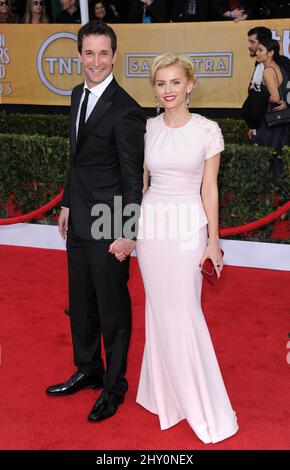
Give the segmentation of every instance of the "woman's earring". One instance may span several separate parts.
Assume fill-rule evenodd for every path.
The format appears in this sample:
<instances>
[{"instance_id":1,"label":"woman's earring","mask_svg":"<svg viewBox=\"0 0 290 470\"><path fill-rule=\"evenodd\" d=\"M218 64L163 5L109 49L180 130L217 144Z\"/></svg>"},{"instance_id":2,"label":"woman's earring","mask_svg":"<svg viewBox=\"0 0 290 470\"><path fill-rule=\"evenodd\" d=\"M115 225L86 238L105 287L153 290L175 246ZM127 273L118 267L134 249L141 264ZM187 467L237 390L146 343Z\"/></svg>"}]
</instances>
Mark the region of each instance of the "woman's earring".
<instances>
[{"instance_id":1,"label":"woman's earring","mask_svg":"<svg viewBox=\"0 0 290 470\"><path fill-rule=\"evenodd\" d=\"M190 101L189 102L190 93L188 92L186 92L186 108L189 109Z\"/></svg>"},{"instance_id":2,"label":"woman's earring","mask_svg":"<svg viewBox=\"0 0 290 470\"><path fill-rule=\"evenodd\" d=\"M157 117L160 113L160 106L159 101L157 96L155 94L156 104L156 111Z\"/></svg>"}]
</instances>

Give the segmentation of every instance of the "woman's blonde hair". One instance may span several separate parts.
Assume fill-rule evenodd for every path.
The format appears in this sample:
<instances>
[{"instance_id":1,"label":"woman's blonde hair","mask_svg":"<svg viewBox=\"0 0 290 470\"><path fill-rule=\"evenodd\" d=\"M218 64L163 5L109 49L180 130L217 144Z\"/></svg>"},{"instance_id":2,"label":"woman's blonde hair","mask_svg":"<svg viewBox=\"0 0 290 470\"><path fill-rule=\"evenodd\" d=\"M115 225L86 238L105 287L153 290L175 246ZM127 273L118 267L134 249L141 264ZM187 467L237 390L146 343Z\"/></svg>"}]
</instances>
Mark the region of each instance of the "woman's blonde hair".
<instances>
[{"instance_id":1,"label":"woman's blonde hair","mask_svg":"<svg viewBox=\"0 0 290 470\"><path fill-rule=\"evenodd\" d=\"M165 53L154 58L153 63L151 69L151 75L150 80L152 85L154 85L155 81L156 74L158 70L169 66L176 65L182 67L184 70L188 79L193 81L195 85L196 78L194 66L190 58L184 55L175 53Z\"/></svg>"}]
</instances>

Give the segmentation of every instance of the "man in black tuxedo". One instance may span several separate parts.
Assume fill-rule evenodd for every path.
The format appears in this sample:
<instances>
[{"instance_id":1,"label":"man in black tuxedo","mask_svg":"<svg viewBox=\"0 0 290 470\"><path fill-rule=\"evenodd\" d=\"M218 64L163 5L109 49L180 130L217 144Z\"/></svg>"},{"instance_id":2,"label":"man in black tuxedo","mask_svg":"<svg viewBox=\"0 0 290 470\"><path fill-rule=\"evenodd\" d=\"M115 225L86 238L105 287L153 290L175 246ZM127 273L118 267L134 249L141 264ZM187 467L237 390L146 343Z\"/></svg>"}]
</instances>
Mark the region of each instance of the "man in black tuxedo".
<instances>
[{"instance_id":1,"label":"man in black tuxedo","mask_svg":"<svg viewBox=\"0 0 290 470\"><path fill-rule=\"evenodd\" d=\"M69 308L75 365L78 369L68 381L48 388L46 393L56 396L74 393L86 387L104 388L88 417L91 422L100 421L114 415L128 388L125 376L127 355L131 331L131 304L127 284L129 277L129 257L121 257L122 253L129 254L135 247L137 224L133 225L132 236L124 235L124 224L130 222L129 216L123 218L123 209L132 203L139 209L142 196L144 148L144 136L146 125L146 116L142 109L117 83L113 76L112 71L116 58L117 39L113 30L105 23L91 21L80 29L78 36L78 49L85 81L72 90L70 138L72 156L67 184L65 188L59 220L60 233L67 241L69 284ZM106 369L101 356L101 335L103 339L106 357Z\"/></svg>"}]
</instances>

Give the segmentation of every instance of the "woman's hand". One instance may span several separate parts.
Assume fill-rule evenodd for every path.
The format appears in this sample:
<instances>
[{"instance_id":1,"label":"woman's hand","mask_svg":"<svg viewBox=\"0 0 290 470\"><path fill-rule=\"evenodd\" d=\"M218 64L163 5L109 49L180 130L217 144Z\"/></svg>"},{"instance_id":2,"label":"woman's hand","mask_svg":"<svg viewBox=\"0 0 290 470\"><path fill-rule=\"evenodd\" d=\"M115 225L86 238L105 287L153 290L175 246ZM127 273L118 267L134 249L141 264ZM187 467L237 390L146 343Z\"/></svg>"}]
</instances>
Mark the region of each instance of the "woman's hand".
<instances>
[{"instance_id":1,"label":"woman's hand","mask_svg":"<svg viewBox=\"0 0 290 470\"><path fill-rule=\"evenodd\" d=\"M272 109L275 111L279 111L284 109L288 106L287 105L283 100L280 100L277 104L277 106Z\"/></svg>"},{"instance_id":2,"label":"woman's hand","mask_svg":"<svg viewBox=\"0 0 290 470\"><path fill-rule=\"evenodd\" d=\"M121 262L123 261L127 258L128 254L129 253L122 251L124 252L115 252L115 256L117 260Z\"/></svg>"},{"instance_id":3,"label":"woman's hand","mask_svg":"<svg viewBox=\"0 0 290 470\"><path fill-rule=\"evenodd\" d=\"M223 260L221 251L219 246L218 243L213 244L209 243L206 248L204 253L200 261L199 265L201 268L205 260L209 258L213 262L216 273L218 278L220 278L221 272L223 268Z\"/></svg>"}]
</instances>

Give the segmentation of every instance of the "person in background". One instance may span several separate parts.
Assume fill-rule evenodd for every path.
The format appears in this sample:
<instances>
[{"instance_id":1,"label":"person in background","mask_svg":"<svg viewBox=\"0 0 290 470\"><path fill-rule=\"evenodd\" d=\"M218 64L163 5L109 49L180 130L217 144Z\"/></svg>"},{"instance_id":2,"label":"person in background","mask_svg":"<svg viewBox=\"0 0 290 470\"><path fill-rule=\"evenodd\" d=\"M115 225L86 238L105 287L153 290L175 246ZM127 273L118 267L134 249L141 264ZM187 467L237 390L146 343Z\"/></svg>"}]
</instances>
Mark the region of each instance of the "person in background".
<instances>
[{"instance_id":1,"label":"person in background","mask_svg":"<svg viewBox=\"0 0 290 470\"><path fill-rule=\"evenodd\" d=\"M13 0L12 3L12 11L16 13L18 17L23 19L25 15L26 11L27 4L27 0L14 0L15 6L15 10L13 10ZM43 0L45 7L46 14L49 23L52 22L52 17L53 19L52 12L52 5L53 5L55 1L60 8L60 13L61 9L60 4L59 5L59 0Z\"/></svg>"},{"instance_id":2,"label":"person in background","mask_svg":"<svg viewBox=\"0 0 290 470\"><path fill-rule=\"evenodd\" d=\"M114 0L112 3L110 0L110 4L112 8L113 6L118 16L118 22L124 23L128 22L128 14L130 6L129 4L129 0Z\"/></svg>"},{"instance_id":3,"label":"person in background","mask_svg":"<svg viewBox=\"0 0 290 470\"><path fill-rule=\"evenodd\" d=\"M0 23L17 23L18 21L18 17L12 13L10 0L0 0Z\"/></svg>"},{"instance_id":4,"label":"person in background","mask_svg":"<svg viewBox=\"0 0 290 470\"><path fill-rule=\"evenodd\" d=\"M248 47L251 57L255 57L259 45L259 41L261 38L272 39L272 32L270 28L264 27L254 27L248 31ZM290 59L285 56L280 54L279 61L283 67L286 72L290 81ZM259 66L262 71L264 66L262 63L256 62L254 66ZM261 82L261 72L260 75L260 84Z\"/></svg>"},{"instance_id":5,"label":"person in background","mask_svg":"<svg viewBox=\"0 0 290 470\"><path fill-rule=\"evenodd\" d=\"M179 22L207 21L210 17L210 8L211 4L210 0L172 0L172 9L171 18L173 22Z\"/></svg>"},{"instance_id":6,"label":"person in background","mask_svg":"<svg viewBox=\"0 0 290 470\"><path fill-rule=\"evenodd\" d=\"M155 22L155 23L168 21L168 15L167 4L165 0L129 0L130 7L128 19L130 23Z\"/></svg>"},{"instance_id":7,"label":"person in background","mask_svg":"<svg viewBox=\"0 0 290 470\"><path fill-rule=\"evenodd\" d=\"M92 9L91 17L92 19L111 23L113 22L117 22L119 17L118 13L115 8L112 8L112 6L103 1L98 1L98 0L93 2Z\"/></svg>"},{"instance_id":8,"label":"person in background","mask_svg":"<svg viewBox=\"0 0 290 470\"><path fill-rule=\"evenodd\" d=\"M256 53L257 61L264 65L262 81L260 86L262 94L266 96L271 110L276 110L283 109L287 106L286 102L287 86L288 78L284 69L281 65L279 50L279 44L276 40L265 38L260 38L258 47ZM264 118L262 119L259 126L255 129L249 129L249 137L251 142L262 146L271 147L279 153L284 145L289 144L288 131L287 126L283 125L271 128L267 128ZM283 171L282 161L276 156L272 161L271 168L273 172L274 176L279 176ZM267 112L268 106L263 113Z\"/></svg>"},{"instance_id":9,"label":"person in background","mask_svg":"<svg viewBox=\"0 0 290 470\"><path fill-rule=\"evenodd\" d=\"M262 92L266 89L261 89L262 79L263 81L264 63L260 61L256 61L254 70L248 89L248 95L242 107L242 116L245 120L248 126L248 136L251 141L252 137L253 129L256 129L260 124L264 116L264 112L268 105L268 94ZM248 31L248 48L251 57L256 57L257 50L259 46L259 41L264 38L270 40L272 39L272 32L269 28L260 26L262 27L254 27ZM285 56L279 54L279 64L282 66L290 81L290 60ZM281 100L280 105L285 106Z\"/></svg>"},{"instance_id":10,"label":"person in background","mask_svg":"<svg viewBox=\"0 0 290 470\"><path fill-rule=\"evenodd\" d=\"M251 18L253 15L253 5L255 2L247 0L240 1L238 0L212 0L212 19L217 21L220 20L232 20L236 22L242 21Z\"/></svg>"},{"instance_id":11,"label":"person in background","mask_svg":"<svg viewBox=\"0 0 290 470\"><path fill-rule=\"evenodd\" d=\"M118 10L117 6L114 3L110 2L109 1L108 8L106 8L110 10L110 14L112 18L112 21L116 22L120 22L121 21L121 17Z\"/></svg>"},{"instance_id":12,"label":"person in background","mask_svg":"<svg viewBox=\"0 0 290 470\"><path fill-rule=\"evenodd\" d=\"M71 23L81 23L81 21L80 12L78 8L78 4L76 0L60 0L63 10L56 18L55 22L58 23L62 24Z\"/></svg>"},{"instance_id":13,"label":"person in background","mask_svg":"<svg viewBox=\"0 0 290 470\"><path fill-rule=\"evenodd\" d=\"M47 17L46 13L46 9L45 5L44 0L27 0L26 7L25 15L24 16L23 23L30 24L34 24L49 23L48 17Z\"/></svg>"}]
</instances>

